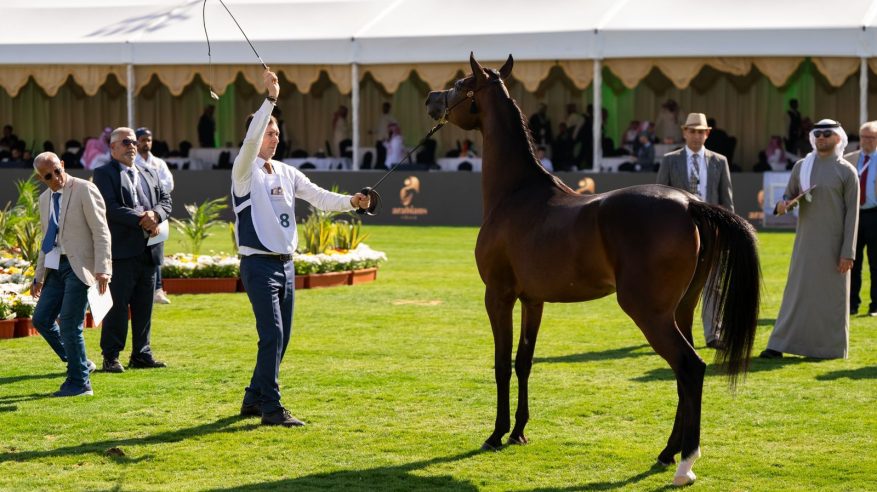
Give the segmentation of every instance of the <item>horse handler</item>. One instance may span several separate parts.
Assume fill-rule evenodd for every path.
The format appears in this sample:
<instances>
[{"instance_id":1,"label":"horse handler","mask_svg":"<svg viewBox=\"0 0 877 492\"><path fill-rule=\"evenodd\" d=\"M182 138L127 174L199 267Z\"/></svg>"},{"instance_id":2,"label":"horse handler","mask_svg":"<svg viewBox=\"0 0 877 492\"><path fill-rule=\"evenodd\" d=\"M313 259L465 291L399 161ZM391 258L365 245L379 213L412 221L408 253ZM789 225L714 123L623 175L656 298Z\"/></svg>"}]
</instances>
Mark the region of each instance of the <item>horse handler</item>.
<instances>
[{"instance_id":1,"label":"horse handler","mask_svg":"<svg viewBox=\"0 0 877 492\"><path fill-rule=\"evenodd\" d=\"M246 138L232 168L232 193L235 217L235 237L241 258L240 275L254 312L259 340L256 364L249 386L245 390L240 416L261 416L262 425L300 426L305 425L281 405L279 387L279 368L289 342L293 315L295 271L292 256L297 246L297 232L294 210L295 198L300 198L323 210L348 211L369 206L369 197L359 193L350 196L330 192L314 184L296 168L271 159L279 143L279 130L276 119L271 115L280 91L276 73L266 70L263 75L268 96L257 112L248 118Z\"/></svg>"}]
</instances>

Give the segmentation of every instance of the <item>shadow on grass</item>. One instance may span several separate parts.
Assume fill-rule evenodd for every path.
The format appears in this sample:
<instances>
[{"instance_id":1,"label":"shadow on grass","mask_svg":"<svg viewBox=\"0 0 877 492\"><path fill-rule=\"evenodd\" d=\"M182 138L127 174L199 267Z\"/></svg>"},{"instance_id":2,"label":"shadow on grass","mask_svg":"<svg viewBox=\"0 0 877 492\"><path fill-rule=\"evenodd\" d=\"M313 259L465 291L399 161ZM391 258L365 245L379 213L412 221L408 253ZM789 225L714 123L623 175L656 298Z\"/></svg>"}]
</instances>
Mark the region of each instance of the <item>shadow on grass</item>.
<instances>
[{"instance_id":1,"label":"shadow on grass","mask_svg":"<svg viewBox=\"0 0 877 492\"><path fill-rule=\"evenodd\" d=\"M560 363L583 362L596 362L617 359L632 358L656 355L647 343L633 346L594 352L588 352L551 357L534 357L534 363ZM639 351L645 348L650 350L640 352Z\"/></svg>"},{"instance_id":2,"label":"shadow on grass","mask_svg":"<svg viewBox=\"0 0 877 492\"><path fill-rule=\"evenodd\" d=\"M479 490L475 485L467 481L461 481L451 476L421 476L410 473L437 464L450 463L463 460L482 453L479 449L455 455L424 460L400 465L357 470L344 470L276 481L257 483L213 490L214 492L231 491L239 492L252 491L295 490L389 490L449 490L472 491Z\"/></svg>"},{"instance_id":3,"label":"shadow on grass","mask_svg":"<svg viewBox=\"0 0 877 492\"><path fill-rule=\"evenodd\" d=\"M774 326L776 322L776 318L762 318L757 320L756 326L758 327L767 326Z\"/></svg>"},{"instance_id":4,"label":"shadow on grass","mask_svg":"<svg viewBox=\"0 0 877 492\"><path fill-rule=\"evenodd\" d=\"M12 412L16 411L18 407L14 405L10 406L0 406L0 413L7 412Z\"/></svg>"},{"instance_id":5,"label":"shadow on grass","mask_svg":"<svg viewBox=\"0 0 877 492\"><path fill-rule=\"evenodd\" d=\"M242 417L236 416L222 418L211 423L193 427L175 430L148 436L134 438L112 439L42 451L21 451L0 453L0 463L11 461L20 462L36 459L51 457L93 454L104 456L110 448L119 448L123 450L125 446L135 446L155 444L173 443L200 436L217 433L231 433L252 430L260 425L254 423L238 427L228 428L231 424L242 421ZM109 455L116 463L130 463L142 461L145 457L133 458Z\"/></svg>"},{"instance_id":6,"label":"shadow on grass","mask_svg":"<svg viewBox=\"0 0 877 492\"><path fill-rule=\"evenodd\" d=\"M751 374L776 370L788 366L807 362L812 363L821 361L821 359L817 359L797 357L785 357L781 359L761 359L756 356L752 358L747 374ZM665 381L675 381L675 376L672 370L668 367L664 367L651 370L640 376L631 379L631 381L642 382ZM725 373L719 370L719 367L715 364L709 364L704 378L719 377L726 377Z\"/></svg>"},{"instance_id":7,"label":"shadow on grass","mask_svg":"<svg viewBox=\"0 0 877 492\"><path fill-rule=\"evenodd\" d=\"M14 376L0 377L0 385L10 384L15 383L20 381L24 381L38 379L53 379L65 377L67 373L61 372L56 373L42 374L29 374Z\"/></svg>"},{"instance_id":8,"label":"shadow on grass","mask_svg":"<svg viewBox=\"0 0 877 492\"><path fill-rule=\"evenodd\" d=\"M631 477L621 480L601 482L596 482L559 488L541 488L533 489L528 492L555 492L592 491L621 489L639 482L653 475L666 472L668 468L655 463L651 468ZM662 487L657 490L663 490Z\"/></svg>"},{"instance_id":9,"label":"shadow on grass","mask_svg":"<svg viewBox=\"0 0 877 492\"><path fill-rule=\"evenodd\" d=\"M17 395L0 397L0 404L6 404L36 400L43 399L51 397L51 394L45 393L34 393L27 395Z\"/></svg>"},{"instance_id":10,"label":"shadow on grass","mask_svg":"<svg viewBox=\"0 0 877 492\"><path fill-rule=\"evenodd\" d=\"M877 366L871 366L848 370L842 370L834 371L819 375L816 376L816 379L822 381L830 381L840 379L849 379L853 380L870 379L877 379Z\"/></svg>"}]
</instances>

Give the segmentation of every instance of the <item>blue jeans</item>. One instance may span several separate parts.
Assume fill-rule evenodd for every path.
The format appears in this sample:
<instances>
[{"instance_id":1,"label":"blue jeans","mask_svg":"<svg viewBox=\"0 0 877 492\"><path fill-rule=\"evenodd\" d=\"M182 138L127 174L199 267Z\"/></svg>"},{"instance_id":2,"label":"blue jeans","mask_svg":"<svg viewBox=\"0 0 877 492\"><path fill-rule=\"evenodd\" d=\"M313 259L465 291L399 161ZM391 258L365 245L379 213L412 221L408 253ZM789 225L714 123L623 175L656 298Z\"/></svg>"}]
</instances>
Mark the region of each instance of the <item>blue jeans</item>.
<instances>
[{"instance_id":1,"label":"blue jeans","mask_svg":"<svg viewBox=\"0 0 877 492\"><path fill-rule=\"evenodd\" d=\"M295 272L293 262L262 256L243 256L240 265L241 278L254 312L259 340L256 365L249 385L246 389L243 403L249 405L260 404L264 415L281 409L279 386L279 368L290 339L293 315Z\"/></svg>"},{"instance_id":2,"label":"blue jeans","mask_svg":"<svg viewBox=\"0 0 877 492\"><path fill-rule=\"evenodd\" d=\"M32 318L33 325L61 359L67 363L67 381L75 387L82 387L89 382L89 376L83 332L83 324L87 303L87 286L75 275L66 256L62 256L57 270L48 269L44 284ZM60 325L55 320L60 320Z\"/></svg>"}]
</instances>

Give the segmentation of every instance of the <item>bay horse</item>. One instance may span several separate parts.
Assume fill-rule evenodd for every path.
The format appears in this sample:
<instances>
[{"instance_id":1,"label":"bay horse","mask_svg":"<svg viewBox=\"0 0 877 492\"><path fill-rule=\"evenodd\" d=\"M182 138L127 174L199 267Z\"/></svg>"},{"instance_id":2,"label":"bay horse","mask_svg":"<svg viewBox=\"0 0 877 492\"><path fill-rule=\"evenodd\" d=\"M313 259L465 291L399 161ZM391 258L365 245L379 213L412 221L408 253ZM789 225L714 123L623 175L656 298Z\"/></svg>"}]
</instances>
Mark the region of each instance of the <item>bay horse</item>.
<instances>
[{"instance_id":1,"label":"bay horse","mask_svg":"<svg viewBox=\"0 0 877 492\"><path fill-rule=\"evenodd\" d=\"M636 186L594 195L579 195L539 165L524 117L502 82L513 72L511 55L499 71L484 68L470 55L471 75L459 80L448 90L430 92L425 103L432 119L444 119L465 130L478 129L483 133L482 189L483 218L475 249L478 271L485 285L485 305L493 333L497 395L497 412L494 429L482 448L495 451L502 446L502 437L510 431L509 401L513 340L513 307L518 300L522 303L521 330L514 367L518 380L518 403L509 444L526 444L524 428L528 420L528 380L545 302L581 302L615 294L621 309L633 319L655 351L670 365L676 378L678 401L673 427L665 448L658 455L658 463L669 467L681 453L673 484L684 485L696 480L691 468L700 454L701 399L706 365L693 348L692 326L696 304L705 285L719 332L716 360L728 374L731 388L749 366L760 301L760 270L755 231L746 220L718 206L707 204L688 192L661 185Z\"/></svg>"}]
</instances>

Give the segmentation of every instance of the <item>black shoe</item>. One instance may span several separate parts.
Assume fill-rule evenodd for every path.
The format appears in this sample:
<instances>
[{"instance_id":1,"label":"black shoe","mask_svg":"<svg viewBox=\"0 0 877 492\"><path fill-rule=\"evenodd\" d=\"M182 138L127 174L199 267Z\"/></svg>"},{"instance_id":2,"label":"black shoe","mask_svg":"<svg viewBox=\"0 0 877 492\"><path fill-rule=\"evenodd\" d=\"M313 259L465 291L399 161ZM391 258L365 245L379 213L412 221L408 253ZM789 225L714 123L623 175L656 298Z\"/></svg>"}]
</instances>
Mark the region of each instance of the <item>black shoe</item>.
<instances>
[{"instance_id":1,"label":"black shoe","mask_svg":"<svg viewBox=\"0 0 877 492\"><path fill-rule=\"evenodd\" d=\"M706 346L711 349L720 350L724 349L724 346L717 338L706 343Z\"/></svg>"},{"instance_id":2,"label":"black shoe","mask_svg":"<svg viewBox=\"0 0 877 492\"><path fill-rule=\"evenodd\" d=\"M849 314L852 316L857 315L858 311L858 307L850 307Z\"/></svg>"},{"instance_id":3,"label":"black shoe","mask_svg":"<svg viewBox=\"0 0 877 492\"><path fill-rule=\"evenodd\" d=\"M104 357L102 367L102 372L115 373L123 373L124 369L117 357L110 358Z\"/></svg>"},{"instance_id":4,"label":"black shoe","mask_svg":"<svg viewBox=\"0 0 877 492\"><path fill-rule=\"evenodd\" d=\"M242 404L240 412L240 417L258 417L262 415L261 406L262 405L258 404Z\"/></svg>"},{"instance_id":5,"label":"black shoe","mask_svg":"<svg viewBox=\"0 0 877 492\"><path fill-rule=\"evenodd\" d=\"M147 359L143 358L134 358L132 357L129 362L129 368L143 369L146 368L162 368L167 367L164 362L158 361L152 358L151 357Z\"/></svg>"},{"instance_id":6,"label":"black shoe","mask_svg":"<svg viewBox=\"0 0 877 492\"><path fill-rule=\"evenodd\" d=\"M278 410L267 414L262 414L261 425L281 425L285 427L296 427L305 425L303 422L291 415L289 411L282 407Z\"/></svg>"},{"instance_id":7,"label":"black shoe","mask_svg":"<svg viewBox=\"0 0 877 492\"><path fill-rule=\"evenodd\" d=\"M759 357L765 359L778 359L783 358L783 353L781 352L770 349L766 349L760 353Z\"/></svg>"}]
</instances>

